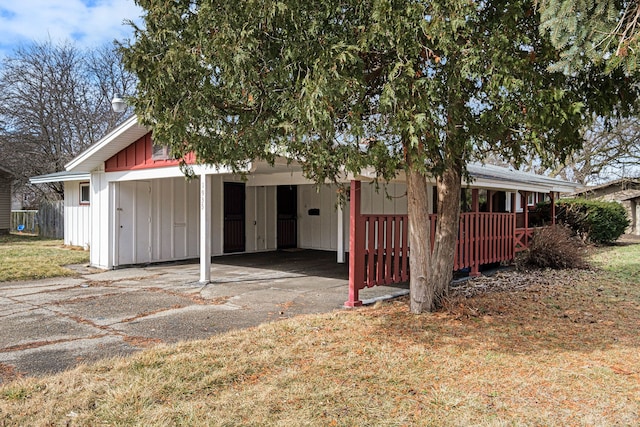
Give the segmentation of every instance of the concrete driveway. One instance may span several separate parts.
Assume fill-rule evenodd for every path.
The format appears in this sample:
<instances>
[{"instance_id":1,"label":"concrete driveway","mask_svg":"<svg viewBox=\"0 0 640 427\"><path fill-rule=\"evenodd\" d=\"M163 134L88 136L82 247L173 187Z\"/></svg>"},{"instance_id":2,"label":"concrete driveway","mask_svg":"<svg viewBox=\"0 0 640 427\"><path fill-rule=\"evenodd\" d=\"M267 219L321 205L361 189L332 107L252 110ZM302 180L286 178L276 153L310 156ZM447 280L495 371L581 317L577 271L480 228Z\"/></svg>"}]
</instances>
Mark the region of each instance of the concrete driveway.
<instances>
[{"instance_id":1,"label":"concrete driveway","mask_svg":"<svg viewBox=\"0 0 640 427\"><path fill-rule=\"evenodd\" d=\"M326 312L341 308L348 295L348 267L335 263L335 253L305 250L300 251L237 255L215 258L212 264L212 283L205 285L198 283L198 264L169 264L104 271L77 266L79 277L0 283L0 383L19 375L39 375L64 370L79 364L113 356L123 356L158 343L168 343L205 338L217 333L302 314ZM365 302L406 293L407 286L378 287L361 291L361 297Z\"/></svg>"}]
</instances>

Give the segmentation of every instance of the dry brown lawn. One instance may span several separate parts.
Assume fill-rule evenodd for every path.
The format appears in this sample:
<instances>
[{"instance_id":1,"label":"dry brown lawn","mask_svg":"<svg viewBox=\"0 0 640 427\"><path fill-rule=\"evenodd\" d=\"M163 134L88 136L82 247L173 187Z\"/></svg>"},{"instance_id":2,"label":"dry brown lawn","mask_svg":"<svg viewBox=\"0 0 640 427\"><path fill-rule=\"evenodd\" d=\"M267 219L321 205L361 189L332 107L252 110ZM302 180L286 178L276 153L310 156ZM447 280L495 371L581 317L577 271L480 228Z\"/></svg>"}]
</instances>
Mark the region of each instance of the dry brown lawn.
<instances>
[{"instance_id":1,"label":"dry brown lawn","mask_svg":"<svg viewBox=\"0 0 640 427\"><path fill-rule=\"evenodd\" d=\"M0 389L0 425L166 425L393 426L434 425L631 426L640 424L640 273L640 249L639 245L603 249L594 257L599 270L537 271L526 273L507 273L468 284L475 295L452 297L446 309L433 314L411 315L405 301L397 300L362 309L289 319L176 346L160 346L125 359L108 361L49 377L37 379L18 379Z\"/></svg>"}]
</instances>

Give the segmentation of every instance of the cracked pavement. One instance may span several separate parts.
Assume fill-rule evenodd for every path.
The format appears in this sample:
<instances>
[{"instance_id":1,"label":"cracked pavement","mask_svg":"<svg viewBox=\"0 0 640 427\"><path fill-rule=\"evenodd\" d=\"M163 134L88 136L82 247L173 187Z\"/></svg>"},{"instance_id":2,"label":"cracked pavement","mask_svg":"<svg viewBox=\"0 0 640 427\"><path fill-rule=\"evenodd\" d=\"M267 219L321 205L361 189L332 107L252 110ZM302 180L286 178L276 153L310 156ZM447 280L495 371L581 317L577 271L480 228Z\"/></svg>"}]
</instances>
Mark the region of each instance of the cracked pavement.
<instances>
[{"instance_id":1,"label":"cracked pavement","mask_svg":"<svg viewBox=\"0 0 640 427\"><path fill-rule=\"evenodd\" d=\"M0 282L0 383L25 375L32 376L57 372L105 358L124 356L156 344L201 339L233 329L255 326L261 323L302 314L327 312L341 308L348 295L348 267L335 262L335 252L295 251L236 255L213 258L210 283L205 285L198 282L199 268L197 263L169 264L104 271L78 266L79 275L74 277L15 282ZM361 291L361 298L371 300L406 293L406 286L372 288Z\"/></svg>"}]
</instances>

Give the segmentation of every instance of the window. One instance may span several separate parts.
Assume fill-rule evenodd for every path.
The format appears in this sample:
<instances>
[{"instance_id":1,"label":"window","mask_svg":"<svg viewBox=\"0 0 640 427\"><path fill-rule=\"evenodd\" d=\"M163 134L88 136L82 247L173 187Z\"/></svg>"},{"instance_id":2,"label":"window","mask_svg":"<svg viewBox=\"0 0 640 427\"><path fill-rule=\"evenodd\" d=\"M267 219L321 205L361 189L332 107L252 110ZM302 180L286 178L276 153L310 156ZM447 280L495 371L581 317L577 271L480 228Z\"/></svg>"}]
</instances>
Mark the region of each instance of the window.
<instances>
[{"instance_id":1,"label":"window","mask_svg":"<svg viewBox=\"0 0 640 427\"><path fill-rule=\"evenodd\" d=\"M536 194L534 193L528 193L527 201L527 205L530 206L534 206L535 204L535 198Z\"/></svg>"},{"instance_id":2,"label":"window","mask_svg":"<svg viewBox=\"0 0 640 427\"><path fill-rule=\"evenodd\" d=\"M79 190L80 188L80 203L81 205L85 205L90 204L90 186L89 182L82 182L84 183L80 183Z\"/></svg>"},{"instance_id":3,"label":"window","mask_svg":"<svg viewBox=\"0 0 640 427\"><path fill-rule=\"evenodd\" d=\"M155 144L156 143L152 144L152 160L156 161L161 160L170 160L169 149L167 145L163 145Z\"/></svg>"}]
</instances>

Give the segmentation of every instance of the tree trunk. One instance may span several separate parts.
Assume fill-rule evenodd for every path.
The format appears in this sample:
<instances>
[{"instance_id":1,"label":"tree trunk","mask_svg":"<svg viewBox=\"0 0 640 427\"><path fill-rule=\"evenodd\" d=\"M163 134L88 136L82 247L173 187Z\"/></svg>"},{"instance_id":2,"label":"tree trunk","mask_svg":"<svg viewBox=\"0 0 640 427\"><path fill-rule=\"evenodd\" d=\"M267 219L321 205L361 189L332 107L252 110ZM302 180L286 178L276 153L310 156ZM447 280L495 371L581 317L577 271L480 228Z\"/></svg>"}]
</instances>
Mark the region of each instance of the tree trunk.
<instances>
[{"instance_id":1,"label":"tree trunk","mask_svg":"<svg viewBox=\"0 0 640 427\"><path fill-rule=\"evenodd\" d=\"M435 305L439 305L443 297L448 293L449 285L453 277L454 260L459 226L461 187L461 167L454 166L446 169L442 175L437 181L438 205L438 216L433 249L429 266L429 274L434 291Z\"/></svg>"},{"instance_id":2,"label":"tree trunk","mask_svg":"<svg viewBox=\"0 0 640 427\"><path fill-rule=\"evenodd\" d=\"M427 186L426 176L410 166L406 172L408 207L410 256L409 260L410 274L410 309L412 313L420 313L432 310L435 306L435 292L434 283L429 277L429 267L431 263L430 240L430 228L428 207Z\"/></svg>"}]
</instances>

